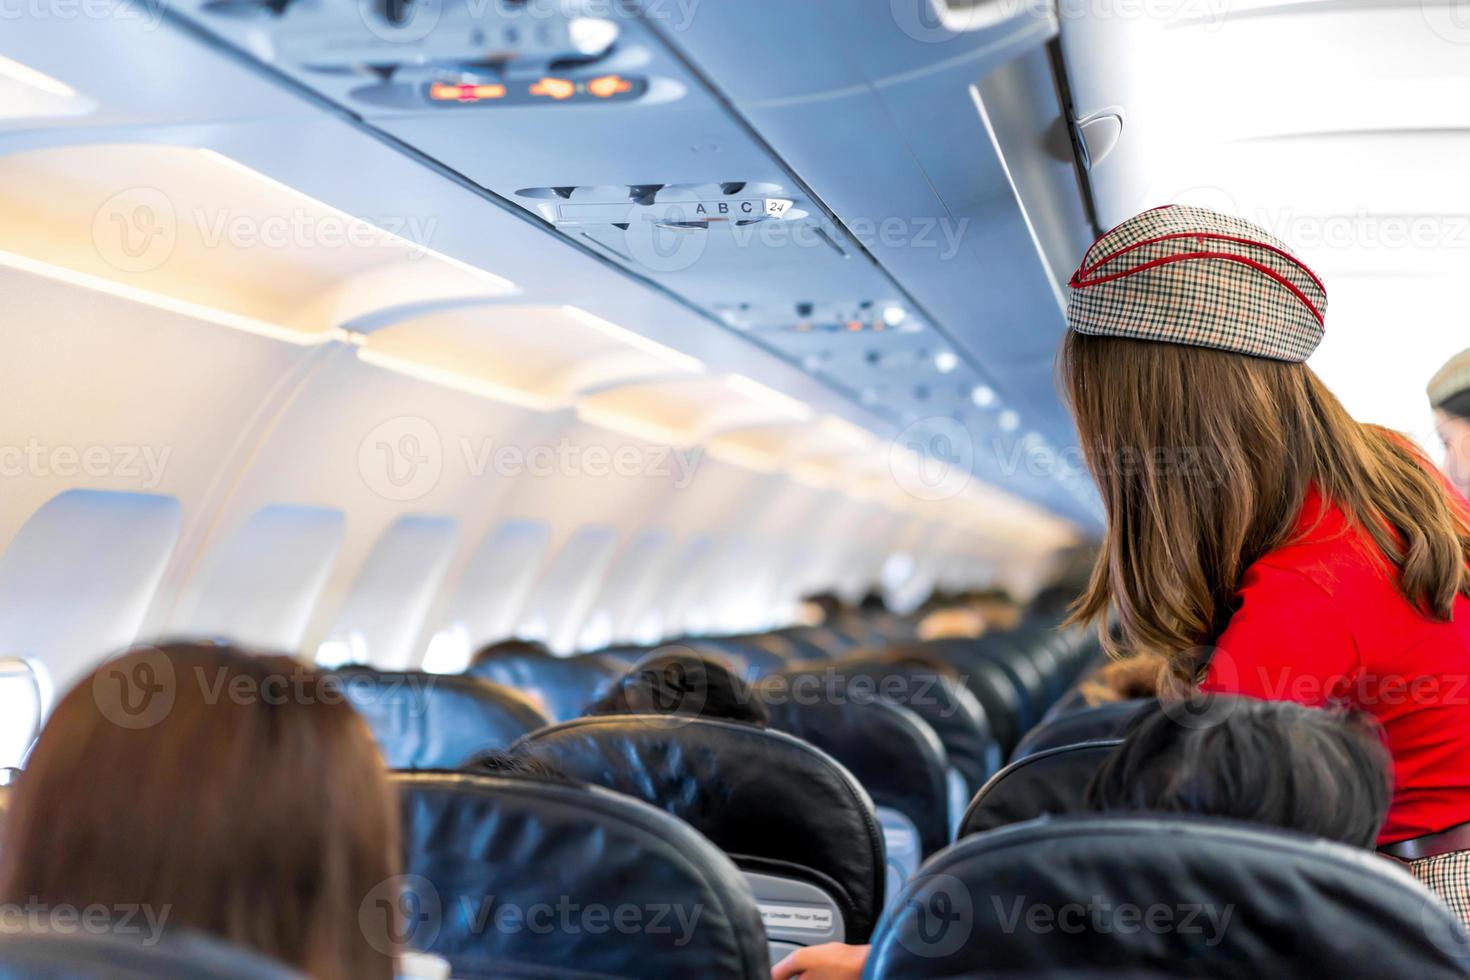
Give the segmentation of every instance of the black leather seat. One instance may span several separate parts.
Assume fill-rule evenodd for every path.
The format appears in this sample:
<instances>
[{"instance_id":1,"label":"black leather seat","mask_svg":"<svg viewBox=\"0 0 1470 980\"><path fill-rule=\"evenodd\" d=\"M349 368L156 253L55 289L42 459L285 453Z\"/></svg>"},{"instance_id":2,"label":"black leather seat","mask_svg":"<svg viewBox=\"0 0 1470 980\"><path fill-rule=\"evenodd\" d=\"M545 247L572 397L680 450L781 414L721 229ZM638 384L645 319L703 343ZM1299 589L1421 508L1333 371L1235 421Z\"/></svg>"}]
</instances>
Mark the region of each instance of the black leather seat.
<instances>
[{"instance_id":1,"label":"black leather seat","mask_svg":"<svg viewBox=\"0 0 1470 980\"><path fill-rule=\"evenodd\" d=\"M551 722L528 698L509 688L479 678L411 672L384 672L357 666L331 674L348 701L366 718L390 769L456 769L484 751L505 748L526 733Z\"/></svg>"},{"instance_id":2,"label":"black leather seat","mask_svg":"<svg viewBox=\"0 0 1470 980\"><path fill-rule=\"evenodd\" d=\"M825 753L792 736L747 725L684 716L622 715L578 719L533 733L517 745L569 777L635 796L687 821L728 854L751 879L773 940L806 946L829 941L866 942L883 904L885 883L884 843L871 799L853 775ZM828 902L834 918L824 928L822 918L783 923L773 920L773 909L808 908L820 916L819 902Z\"/></svg>"},{"instance_id":3,"label":"black leather seat","mask_svg":"<svg viewBox=\"0 0 1470 980\"><path fill-rule=\"evenodd\" d=\"M1048 815L1073 814L1082 811L1086 788L1104 761L1121 742L1116 739L1064 746L1040 752L1006 766L977 793L967 809L957 832L959 838Z\"/></svg>"},{"instance_id":4,"label":"black leather seat","mask_svg":"<svg viewBox=\"0 0 1470 980\"><path fill-rule=\"evenodd\" d=\"M1015 761L1044 750L1077 743L1120 737L1134 717L1155 703L1155 699L1132 699L1079 708L1053 716L1028 732L1014 750L1011 757Z\"/></svg>"},{"instance_id":5,"label":"black leather seat","mask_svg":"<svg viewBox=\"0 0 1470 980\"><path fill-rule=\"evenodd\" d=\"M954 667L965 685L982 705L992 733L1001 747L1003 757L1007 755L1019 741L1031 722L1028 706L1021 686L1012 672L996 660L966 655L970 640L932 640L888 648L891 655L910 655L935 658Z\"/></svg>"},{"instance_id":6,"label":"black leather seat","mask_svg":"<svg viewBox=\"0 0 1470 980\"><path fill-rule=\"evenodd\" d=\"M719 660L745 681L751 682L770 673L784 669L788 664L787 659L756 642L722 637L700 637L676 641L671 645L686 648L699 655ZM663 653L670 644L666 644L654 653Z\"/></svg>"},{"instance_id":7,"label":"black leather seat","mask_svg":"<svg viewBox=\"0 0 1470 980\"><path fill-rule=\"evenodd\" d=\"M0 980L195 980L305 980L305 975L273 960L205 934L165 926L161 940L138 917L136 933L116 931L101 934L85 932L73 921L66 932L32 929L0 930Z\"/></svg>"},{"instance_id":8,"label":"black leather seat","mask_svg":"<svg viewBox=\"0 0 1470 980\"><path fill-rule=\"evenodd\" d=\"M402 801L407 890L413 894L408 945L449 959L455 978L550 977L644 978L658 976L716 976L742 980L768 979L767 940L754 896L743 875L721 851L686 824L642 802L597 788L530 779L439 773L397 773L393 777Z\"/></svg>"},{"instance_id":9,"label":"black leather seat","mask_svg":"<svg viewBox=\"0 0 1470 980\"><path fill-rule=\"evenodd\" d=\"M919 663L895 663L880 659L853 657L838 662L829 669L846 677L849 685L876 691L883 697L911 710L931 726L942 742L951 768L957 771L964 783L964 802L968 801L1003 764L1002 750L992 731L985 709L963 680Z\"/></svg>"},{"instance_id":10,"label":"black leather seat","mask_svg":"<svg viewBox=\"0 0 1470 980\"><path fill-rule=\"evenodd\" d=\"M1174 976L1243 980L1304 975L1362 980L1465 977L1470 943L1457 919L1405 871L1373 853L1314 838L1227 821L1141 816L1085 816L1034 821L966 839L930 861L910 884L875 936L865 978L909 980L1102 969L1152 971Z\"/></svg>"},{"instance_id":11,"label":"black leather seat","mask_svg":"<svg viewBox=\"0 0 1470 980\"><path fill-rule=\"evenodd\" d=\"M801 738L832 756L857 777L880 810L892 810L903 817L918 837L919 853L925 858L949 843L947 754L936 732L914 712L882 698L875 688L854 684L848 674L836 670L810 670L789 671L767 677L756 689L770 716L770 727ZM895 841L889 832L890 851Z\"/></svg>"},{"instance_id":12,"label":"black leather seat","mask_svg":"<svg viewBox=\"0 0 1470 980\"><path fill-rule=\"evenodd\" d=\"M532 699L552 720L561 721L582 715L587 707L601 696L622 671L622 664L594 656L558 657L550 654L525 650L506 649L492 652L487 658L470 666L465 673L518 691Z\"/></svg>"}]
</instances>

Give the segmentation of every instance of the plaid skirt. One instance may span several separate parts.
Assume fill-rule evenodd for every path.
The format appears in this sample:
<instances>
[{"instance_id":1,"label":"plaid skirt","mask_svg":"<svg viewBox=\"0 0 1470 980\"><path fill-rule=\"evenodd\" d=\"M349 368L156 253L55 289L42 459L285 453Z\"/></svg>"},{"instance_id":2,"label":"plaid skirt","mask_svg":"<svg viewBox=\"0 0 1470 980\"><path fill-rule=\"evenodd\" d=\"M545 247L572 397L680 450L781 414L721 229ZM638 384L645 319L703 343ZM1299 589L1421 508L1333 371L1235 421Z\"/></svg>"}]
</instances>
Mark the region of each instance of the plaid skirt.
<instances>
[{"instance_id":1,"label":"plaid skirt","mask_svg":"<svg viewBox=\"0 0 1470 980\"><path fill-rule=\"evenodd\" d=\"M1407 862L1409 869L1418 880L1441 898L1450 909L1470 928L1470 851L1456 851Z\"/></svg>"}]
</instances>

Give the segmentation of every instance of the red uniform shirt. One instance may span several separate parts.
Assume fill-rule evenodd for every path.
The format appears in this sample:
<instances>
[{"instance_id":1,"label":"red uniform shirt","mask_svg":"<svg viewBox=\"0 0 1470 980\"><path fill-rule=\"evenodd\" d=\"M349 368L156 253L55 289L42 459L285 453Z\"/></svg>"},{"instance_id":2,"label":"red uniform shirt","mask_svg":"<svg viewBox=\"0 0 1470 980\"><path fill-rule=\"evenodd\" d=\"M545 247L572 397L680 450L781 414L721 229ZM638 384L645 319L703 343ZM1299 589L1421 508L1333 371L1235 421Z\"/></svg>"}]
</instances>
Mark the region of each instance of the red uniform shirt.
<instances>
[{"instance_id":1,"label":"red uniform shirt","mask_svg":"<svg viewBox=\"0 0 1470 980\"><path fill-rule=\"evenodd\" d=\"M1421 836L1470 821L1470 599L1457 598L1452 622L1442 623L1422 616L1398 593L1393 567L1380 557L1370 536L1350 526L1344 514L1313 491L1307 499L1296 538L1257 561L1245 573L1237 598L1241 604L1218 642L1202 689L1312 705L1345 704L1371 713L1383 725L1396 770L1392 807L1379 837L1380 845Z\"/></svg>"}]
</instances>

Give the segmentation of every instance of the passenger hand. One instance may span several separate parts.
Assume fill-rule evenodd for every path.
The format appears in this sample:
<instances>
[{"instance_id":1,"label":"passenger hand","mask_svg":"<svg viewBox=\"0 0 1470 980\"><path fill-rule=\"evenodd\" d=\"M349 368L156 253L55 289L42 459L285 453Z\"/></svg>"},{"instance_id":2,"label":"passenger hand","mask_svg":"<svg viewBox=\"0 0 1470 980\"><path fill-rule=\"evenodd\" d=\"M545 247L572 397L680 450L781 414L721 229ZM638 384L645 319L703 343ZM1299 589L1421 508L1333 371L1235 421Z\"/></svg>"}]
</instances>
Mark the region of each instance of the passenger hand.
<instances>
[{"instance_id":1,"label":"passenger hand","mask_svg":"<svg viewBox=\"0 0 1470 980\"><path fill-rule=\"evenodd\" d=\"M772 968L772 980L788 980L799 977L803 980L856 980L860 977L870 950L870 945L856 946L837 943L831 943L798 949Z\"/></svg>"}]
</instances>

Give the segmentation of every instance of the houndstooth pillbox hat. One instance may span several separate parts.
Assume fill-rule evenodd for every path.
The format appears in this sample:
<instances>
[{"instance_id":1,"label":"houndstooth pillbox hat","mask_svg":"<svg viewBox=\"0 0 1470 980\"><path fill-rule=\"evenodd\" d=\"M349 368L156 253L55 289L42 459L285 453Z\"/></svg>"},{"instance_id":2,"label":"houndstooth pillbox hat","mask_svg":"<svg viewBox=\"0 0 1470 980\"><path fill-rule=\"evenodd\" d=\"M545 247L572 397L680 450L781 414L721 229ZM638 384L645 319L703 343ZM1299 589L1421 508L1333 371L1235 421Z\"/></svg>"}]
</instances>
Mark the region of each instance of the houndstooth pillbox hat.
<instances>
[{"instance_id":1,"label":"houndstooth pillbox hat","mask_svg":"<svg viewBox=\"0 0 1470 980\"><path fill-rule=\"evenodd\" d=\"M1304 362L1319 344L1324 332L1327 293L1320 279L1282 242L1250 222L1199 207L1169 206L1144 212L1115 227L1092 245L1072 279L1067 314L1069 326L1078 333L1159 341L1214 348L1283 361Z\"/></svg>"},{"instance_id":2,"label":"houndstooth pillbox hat","mask_svg":"<svg viewBox=\"0 0 1470 980\"><path fill-rule=\"evenodd\" d=\"M1454 397L1470 389L1470 348L1452 357L1432 378L1427 389L1431 406L1437 408Z\"/></svg>"}]
</instances>

